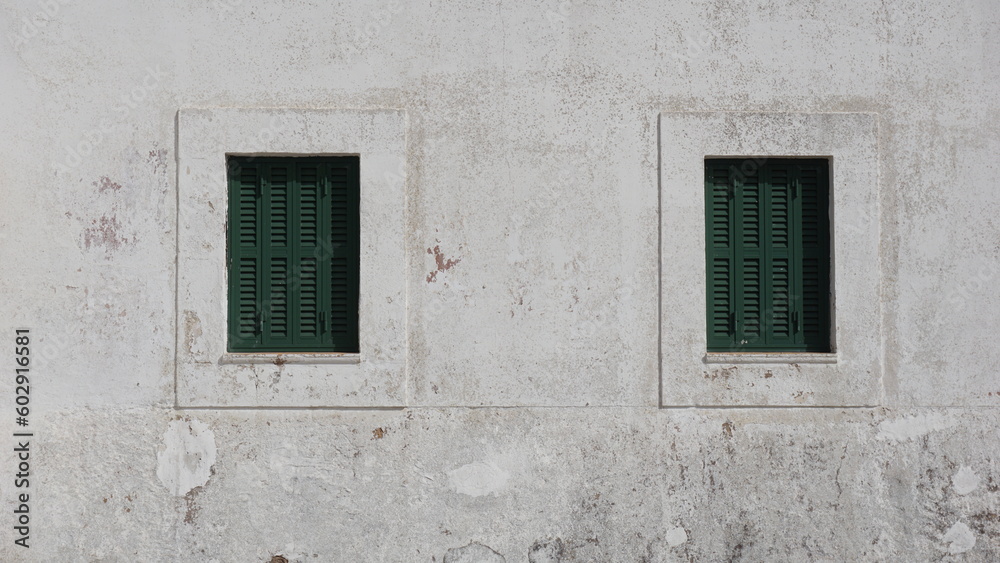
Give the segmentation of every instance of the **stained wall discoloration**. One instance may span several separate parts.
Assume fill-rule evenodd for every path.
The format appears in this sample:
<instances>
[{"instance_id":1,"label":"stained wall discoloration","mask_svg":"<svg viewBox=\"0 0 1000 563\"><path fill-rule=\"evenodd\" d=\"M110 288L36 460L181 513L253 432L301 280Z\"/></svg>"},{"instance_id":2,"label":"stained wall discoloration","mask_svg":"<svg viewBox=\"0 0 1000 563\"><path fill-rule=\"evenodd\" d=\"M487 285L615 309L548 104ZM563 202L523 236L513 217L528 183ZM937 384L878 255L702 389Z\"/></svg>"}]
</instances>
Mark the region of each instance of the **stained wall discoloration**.
<instances>
[{"instance_id":1,"label":"stained wall discoloration","mask_svg":"<svg viewBox=\"0 0 1000 563\"><path fill-rule=\"evenodd\" d=\"M106 176L103 176L98 180L92 183L97 189L99 193L116 192L122 189L121 184L113 181Z\"/></svg>"},{"instance_id":2,"label":"stained wall discoloration","mask_svg":"<svg viewBox=\"0 0 1000 563\"><path fill-rule=\"evenodd\" d=\"M217 450L214 434L208 426L197 419L185 418L171 421L163 435L163 440L156 454L157 463L156 474L163 486L177 496L188 496L197 488L203 487L212 475L212 469L215 463ZM196 493L187 500L191 504Z\"/></svg>"},{"instance_id":3,"label":"stained wall discoloration","mask_svg":"<svg viewBox=\"0 0 1000 563\"><path fill-rule=\"evenodd\" d=\"M558 563L565 560L566 556L566 551L561 538L555 538L536 541L529 549L528 554L528 559L529 563Z\"/></svg>"},{"instance_id":4,"label":"stained wall discoloration","mask_svg":"<svg viewBox=\"0 0 1000 563\"><path fill-rule=\"evenodd\" d=\"M450 486L457 493L475 497L499 493L505 488L510 477L509 473L495 463L477 461L462 466L448 472Z\"/></svg>"},{"instance_id":5,"label":"stained wall discoloration","mask_svg":"<svg viewBox=\"0 0 1000 563\"><path fill-rule=\"evenodd\" d=\"M83 237L83 244L88 249L99 247L109 252L114 252L120 249L123 245L134 243L135 239L129 239L122 234L123 227L118 220L117 215L111 215L110 217L105 215L90 221L90 225L84 230Z\"/></svg>"},{"instance_id":6,"label":"stained wall discoloration","mask_svg":"<svg viewBox=\"0 0 1000 563\"><path fill-rule=\"evenodd\" d=\"M183 496L186 507L183 520L184 524L194 524L198 513L197 497L202 489L201 485L193 488Z\"/></svg>"},{"instance_id":7,"label":"stained wall discoloration","mask_svg":"<svg viewBox=\"0 0 1000 563\"><path fill-rule=\"evenodd\" d=\"M202 356L204 352L200 339L204 336L201 325L200 320L195 312L191 311L184 311L184 316L185 336L183 344L190 354L198 356Z\"/></svg>"},{"instance_id":8,"label":"stained wall discoloration","mask_svg":"<svg viewBox=\"0 0 1000 563\"><path fill-rule=\"evenodd\" d=\"M168 164L167 159L168 155L168 151L164 148L150 150L148 153L148 161L152 166L152 170L153 174L166 174Z\"/></svg>"},{"instance_id":9,"label":"stained wall discoloration","mask_svg":"<svg viewBox=\"0 0 1000 563\"><path fill-rule=\"evenodd\" d=\"M43 556L73 552L118 553L124 539L143 560L168 560L176 550L205 551L222 560L265 560L279 551L287 556L351 561L412 559L417 550L440 563L448 551L477 542L510 560L559 556L561 562L615 561L724 560L739 554L748 560L832 558L855 560L921 560L950 548L943 538L956 521L966 524L976 543L964 556L988 562L1000 554L999 476L994 463L994 415L982 411L963 415L963 426L930 431L918 440L879 440L876 419L899 420L902 415L826 409L727 409L723 411L601 408L593 409L417 409L398 411L197 410L197 419L152 421L141 411L73 411L50 417L53 424L110 436L106 449L94 449L92 441L60 439L66 447L48 452L47 463L68 469L57 480L39 475L48 492L64 498L66 523L75 531L73 545L38 545ZM157 454L148 445L163 440L164 428L195 439L183 449L193 453L203 441L187 429L195 420L212 430L217 448L213 471L180 488L179 495L152 476ZM483 496L460 495L451 489L447 473L474 458L507 464L508 486ZM955 491L951 478L964 466L974 468L983 484L964 496ZM356 530L351 534L323 534L304 542L301 535L320 514L329 527ZM372 440L372 428L393 428L385 439ZM737 427L731 437L718 431L727 420ZM275 507L295 505L276 520ZM385 526L386 518L407 522L407 526ZM233 528L234 513L245 524ZM74 495L78 489L100 494Z\"/></svg>"},{"instance_id":10,"label":"stained wall discoloration","mask_svg":"<svg viewBox=\"0 0 1000 563\"><path fill-rule=\"evenodd\" d=\"M463 258L446 258L440 248L440 245L436 245L432 248L427 248L426 253L433 256L436 269L432 270L426 277L426 283L432 283L436 281L438 274L449 270L460 262Z\"/></svg>"}]
</instances>

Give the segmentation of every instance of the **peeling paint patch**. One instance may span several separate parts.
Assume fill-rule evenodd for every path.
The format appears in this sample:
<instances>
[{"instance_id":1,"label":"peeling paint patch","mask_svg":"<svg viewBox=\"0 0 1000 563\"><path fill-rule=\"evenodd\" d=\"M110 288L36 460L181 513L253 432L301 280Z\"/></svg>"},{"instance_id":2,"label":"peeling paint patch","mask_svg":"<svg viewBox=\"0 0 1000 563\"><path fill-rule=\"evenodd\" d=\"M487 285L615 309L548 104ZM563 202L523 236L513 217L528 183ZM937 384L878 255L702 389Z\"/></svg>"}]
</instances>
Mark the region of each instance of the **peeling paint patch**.
<instances>
[{"instance_id":1,"label":"peeling paint patch","mask_svg":"<svg viewBox=\"0 0 1000 563\"><path fill-rule=\"evenodd\" d=\"M565 553L565 549L561 538L536 541L529 550L528 555L528 563L558 563L564 560Z\"/></svg>"},{"instance_id":2,"label":"peeling paint patch","mask_svg":"<svg viewBox=\"0 0 1000 563\"><path fill-rule=\"evenodd\" d=\"M919 415L906 417L896 420L889 420L879 423L877 438L882 440L907 441L935 431L946 429L954 425L954 421L942 415Z\"/></svg>"},{"instance_id":3,"label":"peeling paint patch","mask_svg":"<svg viewBox=\"0 0 1000 563\"><path fill-rule=\"evenodd\" d=\"M796 403L801 404L812 401L813 392L799 391L793 395L792 398Z\"/></svg>"},{"instance_id":4,"label":"peeling paint patch","mask_svg":"<svg viewBox=\"0 0 1000 563\"><path fill-rule=\"evenodd\" d=\"M320 456L313 456L301 455L296 444L276 448L270 457L269 464L272 474L278 476L278 482L284 491L291 493L297 493L301 491L301 483L308 481L321 482L324 489L337 489L350 490L348 486L353 486L354 475L352 471L341 467Z\"/></svg>"},{"instance_id":5,"label":"peeling paint patch","mask_svg":"<svg viewBox=\"0 0 1000 563\"><path fill-rule=\"evenodd\" d=\"M733 434L735 426L731 421L725 421L722 425L723 434L730 438Z\"/></svg>"},{"instance_id":6,"label":"peeling paint patch","mask_svg":"<svg viewBox=\"0 0 1000 563\"><path fill-rule=\"evenodd\" d=\"M102 246L109 250L117 250L124 244L135 241L131 241L120 234L120 230L122 227L115 216L108 217L103 215L100 219L93 219L90 227L86 228L84 232L84 245L89 249L95 246Z\"/></svg>"},{"instance_id":7,"label":"peeling paint patch","mask_svg":"<svg viewBox=\"0 0 1000 563\"><path fill-rule=\"evenodd\" d=\"M202 488L201 486L191 489L187 494L183 495L187 506L183 522L189 524L193 524L200 509L196 503L197 495L201 492Z\"/></svg>"},{"instance_id":8,"label":"peeling paint patch","mask_svg":"<svg viewBox=\"0 0 1000 563\"><path fill-rule=\"evenodd\" d=\"M703 372L703 377L713 381L718 378L727 379L737 374L738 370L738 366L732 366L730 367L717 369L710 372L708 371Z\"/></svg>"},{"instance_id":9,"label":"peeling paint patch","mask_svg":"<svg viewBox=\"0 0 1000 563\"><path fill-rule=\"evenodd\" d=\"M452 548L447 551L444 557L444 563L506 563L506 559L501 555L489 547L477 542L473 542L465 546L457 548Z\"/></svg>"},{"instance_id":10,"label":"peeling paint patch","mask_svg":"<svg viewBox=\"0 0 1000 563\"><path fill-rule=\"evenodd\" d=\"M162 173L166 173L167 169L167 162L166 158L167 154L167 149L157 149L153 150L150 150L148 154L148 162L153 165L154 174Z\"/></svg>"},{"instance_id":11,"label":"peeling paint patch","mask_svg":"<svg viewBox=\"0 0 1000 563\"><path fill-rule=\"evenodd\" d=\"M970 467L965 466L961 466L958 472L952 478L953 485L957 494L962 495L966 495L974 491L980 485L981 480Z\"/></svg>"},{"instance_id":12,"label":"peeling paint patch","mask_svg":"<svg viewBox=\"0 0 1000 563\"><path fill-rule=\"evenodd\" d=\"M446 259L440 248L440 245L437 245L432 248L427 248L427 253L434 256L436 269L431 271L426 278L427 283L431 283L437 281L437 274L449 270L456 265L461 262L461 258L451 259Z\"/></svg>"},{"instance_id":13,"label":"peeling paint patch","mask_svg":"<svg viewBox=\"0 0 1000 563\"><path fill-rule=\"evenodd\" d=\"M165 433L157 455L157 476L162 484L175 496L185 496L196 488L204 486L211 476L211 471L216 459L216 446L214 434L207 425L195 419L171 420Z\"/></svg>"},{"instance_id":14,"label":"peeling paint patch","mask_svg":"<svg viewBox=\"0 0 1000 563\"><path fill-rule=\"evenodd\" d=\"M676 527L666 532L664 538L667 544L671 547L676 547L681 545L687 541L688 537L685 529L681 527Z\"/></svg>"},{"instance_id":15,"label":"peeling paint patch","mask_svg":"<svg viewBox=\"0 0 1000 563\"><path fill-rule=\"evenodd\" d=\"M119 183L112 181L108 176L102 176L99 180L92 182L93 186L97 187L99 193L105 193L109 191L115 192L119 191L122 187Z\"/></svg>"},{"instance_id":16,"label":"peeling paint patch","mask_svg":"<svg viewBox=\"0 0 1000 563\"><path fill-rule=\"evenodd\" d=\"M450 486L458 493L476 497L483 496L500 491L505 487L510 475L492 463L474 462L448 472Z\"/></svg>"},{"instance_id":17,"label":"peeling paint patch","mask_svg":"<svg viewBox=\"0 0 1000 563\"><path fill-rule=\"evenodd\" d=\"M949 554L958 554L966 552L972 549L976 542L976 538L968 526L961 522L956 522L946 533L943 538L944 542L949 544L947 549Z\"/></svg>"},{"instance_id":18,"label":"peeling paint patch","mask_svg":"<svg viewBox=\"0 0 1000 563\"><path fill-rule=\"evenodd\" d=\"M188 310L184 310L185 336L184 344L189 354L196 357L200 357L205 353L205 349L200 319L195 312Z\"/></svg>"}]
</instances>

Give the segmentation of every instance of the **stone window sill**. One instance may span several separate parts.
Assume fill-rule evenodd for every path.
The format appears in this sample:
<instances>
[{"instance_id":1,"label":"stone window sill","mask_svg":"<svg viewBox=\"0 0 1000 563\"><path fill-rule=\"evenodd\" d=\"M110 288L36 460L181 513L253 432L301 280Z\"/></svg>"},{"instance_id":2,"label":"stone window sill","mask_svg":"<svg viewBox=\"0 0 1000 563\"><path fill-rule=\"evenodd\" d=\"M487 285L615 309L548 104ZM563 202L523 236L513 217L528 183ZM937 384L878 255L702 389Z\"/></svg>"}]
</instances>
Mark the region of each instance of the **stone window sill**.
<instances>
[{"instance_id":1,"label":"stone window sill","mask_svg":"<svg viewBox=\"0 0 1000 563\"><path fill-rule=\"evenodd\" d=\"M321 365L326 364L359 364L361 360L359 353L226 353L219 360L219 365L268 364L282 365L289 364Z\"/></svg>"},{"instance_id":2,"label":"stone window sill","mask_svg":"<svg viewBox=\"0 0 1000 563\"><path fill-rule=\"evenodd\" d=\"M837 353L791 353L751 352L745 353L735 352L708 352L703 359L706 364L837 364Z\"/></svg>"}]
</instances>

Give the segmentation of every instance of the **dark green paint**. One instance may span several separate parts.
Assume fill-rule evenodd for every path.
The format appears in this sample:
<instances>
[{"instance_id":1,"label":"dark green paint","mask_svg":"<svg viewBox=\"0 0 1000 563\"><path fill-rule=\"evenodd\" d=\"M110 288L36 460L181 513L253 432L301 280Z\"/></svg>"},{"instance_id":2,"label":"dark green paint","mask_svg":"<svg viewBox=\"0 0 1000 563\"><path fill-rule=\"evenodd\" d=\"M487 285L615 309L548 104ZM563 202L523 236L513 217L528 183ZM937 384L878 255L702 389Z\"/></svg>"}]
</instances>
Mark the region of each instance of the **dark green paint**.
<instances>
[{"instance_id":1,"label":"dark green paint","mask_svg":"<svg viewBox=\"0 0 1000 563\"><path fill-rule=\"evenodd\" d=\"M829 178L828 161L824 159L765 159L761 156L741 159L705 159L707 303L707 339L709 351L759 351L830 352L830 269Z\"/></svg>"},{"instance_id":2,"label":"dark green paint","mask_svg":"<svg viewBox=\"0 0 1000 563\"><path fill-rule=\"evenodd\" d=\"M229 220L228 224L229 328L228 349L232 352L358 352L358 306L360 253L359 198L359 157L242 157L230 156L229 161Z\"/></svg>"}]
</instances>

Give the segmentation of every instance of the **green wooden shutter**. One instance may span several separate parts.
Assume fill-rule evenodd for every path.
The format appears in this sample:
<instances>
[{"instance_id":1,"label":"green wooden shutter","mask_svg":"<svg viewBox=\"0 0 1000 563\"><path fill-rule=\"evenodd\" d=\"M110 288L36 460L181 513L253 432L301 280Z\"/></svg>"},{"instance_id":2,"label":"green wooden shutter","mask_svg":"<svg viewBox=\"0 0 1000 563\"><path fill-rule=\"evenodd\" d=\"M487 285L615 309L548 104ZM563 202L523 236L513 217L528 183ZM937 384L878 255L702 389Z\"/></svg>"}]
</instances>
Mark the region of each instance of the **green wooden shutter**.
<instances>
[{"instance_id":1,"label":"green wooden shutter","mask_svg":"<svg viewBox=\"0 0 1000 563\"><path fill-rule=\"evenodd\" d=\"M275 348L291 349L293 345L291 329L294 316L294 271L291 263L294 247L291 235L294 226L293 185L293 174L288 165L278 162L267 161L262 163L263 221L262 300L263 320L262 348Z\"/></svg>"},{"instance_id":2,"label":"green wooden shutter","mask_svg":"<svg viewBox=\"0 0 1000 563\"><path fill-rule=\"evenodd\" d=\"M229 296L229 345L232 350L252 348L259 345L261 341L259 308L261 289L260 279L261 267L261 190L258 166L233 160L230 164L229 196L230 204L228 252L230 289Z\"/></svg>"},{"instance_id":3,"label":"green wooden shutter","mask_svg":"<svg viewBox=\"0 0 1000 563\"><path fill-rule=\"evenodd\" d=\"M293 296L293 335L296 348L315 350L329 349L328 339L323 329L324 291L325 279L320 274L320 248L322 221L320 188L325 167L324 163L313 161L302 161L294 165L296 179L293 204L298 220L293 227L293 238L295 242L292 261L295 272L298 291Z\"/></svg>"},{"instance_id":4,"label":"green wooden shutter","mask_svg":"<svg viewBox=\"0 0 1000 563\"><path fill-rule=\"evenodd\" d=\"M764 340L765 301L766 291L764 276L764 223L762 199L762 186L756 165L737 169L735 163L730 163L730 181L734 185L735 203L735 222L736 244L734 250L736 265L734 289L736 298L736 331L734 344L737 348L759 346Z\"/></svg>"},{"instance_id":5,"label":"green wooden shutter","mask_svg":"<svg viewBox=\"0 0 1000 563\"><path fill-rule=\"evenodd\" d=\"M796 274L796 257L794 251L794 243L796 227L793 217L793 201L794 165L781 160L769 162L763 167L765 188L764 222L765 226L764 273L765 305L765 339L762 346L769 349L795 350L795 328L793 324L795 314L794 281Z\"/></svg>"},{"instance_id":6,"label":"green wooden shutter","mask_svg":"<svg viewBox=\"0 0 1000 563\"><path fill-rule=\"evenodd\" d=\"M359 203L360 199L359 178L359 159L355 157L344 157L330 163L327 195L329 202L329 259L324 269L329 278L329 328L332 345L336 350L346 352L358 352L358 312L360 249Z\"/></svg>"},{"instance_id":7,"label":"green wooden shutter","mask_svg":"<svg viewBox=\"0 0 1000 563\"><path fill-rule=\"evenodd\" d=\"M827 161L807 159L708 159L706 165L707 299L708 345L709 351L829 351L830 302L829 297L829 185Z\"/></svg>"},{"instance_id":8,"label":"green wooden shutter","mask_svg":"<svg viewBox=\"0 0 1000 563\"><path fill-rule=\"evenodd\" d=\"M799 297L799 342L806 351L830 352L830 263L829 182L828 161L822 160L801 161L798 171L798 193L796 209L801 227L798 240L798 247L800 272L798 278L800 284L797 290Z\"/></svg>"},{"instance_id":9,"label":"green wooden shutter","mask_svg":"<svg viewBox=\"0 0 1000 563\"><path fill-rule=\"evenodd\" d=\"M359 202L359 161L358 157L286 158L262 157L232 157L230 181L230 290L230 351L289 352L331 351L358 352Z\"/></svg>"}]
</instances>

